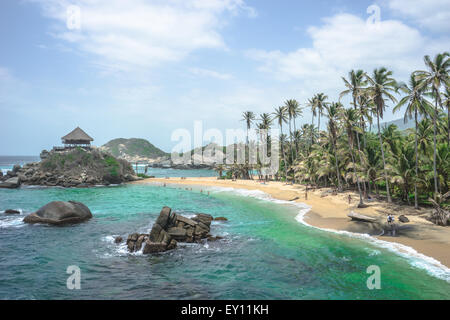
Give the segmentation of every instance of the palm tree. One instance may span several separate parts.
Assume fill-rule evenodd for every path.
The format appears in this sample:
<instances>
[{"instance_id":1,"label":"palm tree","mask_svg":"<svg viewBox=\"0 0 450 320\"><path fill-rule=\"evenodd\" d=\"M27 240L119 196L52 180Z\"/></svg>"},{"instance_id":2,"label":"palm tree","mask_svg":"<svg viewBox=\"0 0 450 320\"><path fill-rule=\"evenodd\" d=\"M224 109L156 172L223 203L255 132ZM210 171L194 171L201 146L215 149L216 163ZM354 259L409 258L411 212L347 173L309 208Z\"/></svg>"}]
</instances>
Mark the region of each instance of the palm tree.
<instances>
[{"instance_id":1,"label":"palm tree","mask_svg":"<svg viewBox=\"0 0 450 320\"><path fill-rule=\"evenodd\" d=\"M250 159L249 140L249 131L251 127L252 122L255 120L255 114L251 111L247 111L243 113L242 121L245 121L246 125L246 130L247 128L246 135L246 151L245 158L249 157ZM249 169L250 171L250 166ZM250 177L250 172L249 175Z\"/></svg>"},{"instance_id":2,"label":"palm tree","mask_svg":"<svg viewBox=\"0 0 450 320\"><path fill-rule=\"evenodd\" d=\"M415 140L415 180L414 184L415 204L415 208L418 209L418 194L417 190L418 168L418 132L417 134L418 126L418 116L421 115L429 114L430 110L433 108L431 104L424 96L426 87L424 87L414 74L411 74L409 82L409 88L405 83L399 88L406 94L400 101L397 106L394 107L393 111L396 112L405 105L407 105L404 116L404 122L406 123L408 119L412 119L414 114L415 128L414 134Z\"/></svg>"},{"instance_id":3,"label":"palm tree","mask_svg":"<svg viewBox=\"0 0 450 320\"><path fill-rule=\"evenodd\" d=\"M416 74L419 80L423 80L423 85L430 87L435 100L435 106L433 114L434 136L434 152L433 159L434 181L434 187L435 191L434 195L434 199L436 202L438 191L438 181L436 165L437 149L437 144L436 140L437 132L437 124L438 106L442 109L442 101L440 95L441 86L449 83L450 79L450 53L444 52L436 55L433 61L431 59L427 54L424 58L424 62L429 71L416 71Z\"/></svg>"},{"instance_id":4,"label":"palm tree","mask_svg":"<svg viewBox=\"0 0 450 320\"><path fill-rule=\"evenodd\" d=\"M289 126L290 136L291 146L292 156L293 160L295 158L293 153L292 144L293 133L291 129L291 122L293 119L294 127L294 132L296 131L295 118L302 114L302 110L301 110L298 102L294 99L290 99L285 102L285 106L287 109L289 120ZM296 146L296 148L296 154L298 151Z\"/></svg>"},{"instance_id":5,"label":"palm tree","mask_svg":"<svg viewBox=\"0 0 450 320\"><path fill-rule=\"evenodd\" d=\"M450 147L450 83L446 85L445 91L443 94L443 95L445 99L443 102L443 106L445 106L447 110L447 142Z\"/></svg>"},{"instance_id":6,"label":"palm tree","mask_svg":"<svg viewBox=\"0 0 450 320\"><path fill-rule=\"evenodd\" d=\"M320 142L320 122L322 113L324 108L327 104L326 100L328 99L328 96L323 93L318 93L320 94L316 94L315 99L318 117L318 124L319 140L319 144Z\"/></svg>"},{"instance_id":7,"label":"palm tree","mask_svg":"<svg viewBox=\"0 0 450 320\"><path fill-rule=\"evenodd\" d=\"M356 109L342 109L341 113L341 117L345 127L347 134L348 143L350 150L351 157L353 164L353 170L356 177L357 184L360 200L359 206L364 206L362 193L360 185L359 176L357 172L357 164L355 160L354 151L353 134L354 134L356 122L358 121L358 115Z\"/></svg>"},{"instance_id":8,"label":"palm tree","mask_svg":"<svg viewBox=\"0 0 450 320\"><path fill-rule=\"evenodd\" d=\"M352 95L353 104L355 111L358 106L359 101L360 113L360 125L362 129L364 126L363 116L364 116L362 101L366 100L363 93L364 93L363 88L367 83L367 80L365 80L365 72L362 70L351 70L348 76L348 80L343 77L342 78L347 89L340 93L340 100L344 96L348 94ZM360 149L359 133L357 133L357 138L358 148Z\"/></svg>"},{"instance_id":9,"label":"palm tree","mask_svg":"<svg viewBox=\"0 0 450 320\"><path fill-rule=\"evenodd\" d=\"M279 106L281 107L276 108L274 114L274 119L276 119L280 128L281 133L280 138L280 142L281 142L281 138L283 135L283 123L286 123L288 119L287 110L285 106ZM283 143L281 143L281 149L282 154L284 163L285 174L286 178L286 183L288 178L287 171L287 166L284 149L283 147Z\"/></svg>"},{"instance_id":10,"label":"palm tree","mask_svg":"<svg viewBox=\"0 0 450 320\"><path fill-rule=\"evenodd\" d=\"M315 127L314 126L314 117L318 114L316 113L317 107L317 100L315 95L313 98L309 99L308 100L307 106L311 108L312 115L311 124L311 128ZM314 135L311 135L311 147L314 143Z\"/></svg>"},{"instance_id":11,"label":"palm tree","mask_svg":"<svg viewBox=\"0 0 450 320\"><path fill-rule=\"evenodd\" d=\"M391 93L397 91L398 86L396 81L392 77L392 71L388 71L385 67L378 68L380 69L375 69L373 73L373 77L371 77L366 74L366 79L371 83L367 89L375 105L375 109L377 116L377 123L379 140L383 163L383 167L385 179L387 196L388 202L392 202L389 187L389 182L386 167L386 161L384 151L383 141L381 136L380 127L380 118L383 118L383 114L385 110L385 100L386 98L394 103L398 103L396 99Z\"/></svg>"},{"instance_id":12,"label":"palm tree","mask_svg":"<svg viewBox=\"0 0 450 320\"><path fill-rule=\"evenodd\" d=\"M337 148L337 121L339 114L340 110L342 106L340 103L332 103L326 106L327 114L329 120L328 127L330 135L332 145L335 159L335 163L337 179L338 183L338 189L341 193L342 187L340 177L339 164L339 160Z\"/></svg>"}]
</instances>

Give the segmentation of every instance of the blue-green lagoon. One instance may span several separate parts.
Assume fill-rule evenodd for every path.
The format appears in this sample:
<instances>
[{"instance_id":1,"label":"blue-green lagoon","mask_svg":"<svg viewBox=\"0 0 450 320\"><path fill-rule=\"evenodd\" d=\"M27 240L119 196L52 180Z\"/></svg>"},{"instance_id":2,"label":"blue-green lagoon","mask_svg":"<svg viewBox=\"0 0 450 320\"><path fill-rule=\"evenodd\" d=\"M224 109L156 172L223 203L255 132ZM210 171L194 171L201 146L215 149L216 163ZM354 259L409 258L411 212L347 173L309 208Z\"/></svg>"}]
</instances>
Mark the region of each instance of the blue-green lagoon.
<instances>
[{"instance_id":1,"label":"blue-green lagoon","mask_svg":"<svg viewBox=\"0 0 450 320\"><path fill-rule=\"evenodd\" d=\"M148 185L121 185L121 186L78 189L24 187L14 190L0 190L0 210L17 208L22 210L21 216L10 216L0 213L0 299L450 299L450 271L445 268L439 268L421 257L398 255L381 243L316 229L299 222L299 211L306 209L279 201L272 201L255 192L215 188L203 189L172 186ZM163 206L169 206L178 213L188 216L201 212L228 218L229 222L213 222L211 234L224 236L223 240L201 244L180 244L176 250L157 255L129 254L124 244L114 244L114 236L124 237L133 232L148 232ZM22 222L23 216L54 200L74 200L83 202L91 209L94 218L82 224L62 227L43 225L27 225ZM79 266L81 273L81 290L68 290L67 285L67 266ZM366 271L373 264L381 269L381 289L369 290L366 283L369 275Z\"/></svg>"}]
</instances>

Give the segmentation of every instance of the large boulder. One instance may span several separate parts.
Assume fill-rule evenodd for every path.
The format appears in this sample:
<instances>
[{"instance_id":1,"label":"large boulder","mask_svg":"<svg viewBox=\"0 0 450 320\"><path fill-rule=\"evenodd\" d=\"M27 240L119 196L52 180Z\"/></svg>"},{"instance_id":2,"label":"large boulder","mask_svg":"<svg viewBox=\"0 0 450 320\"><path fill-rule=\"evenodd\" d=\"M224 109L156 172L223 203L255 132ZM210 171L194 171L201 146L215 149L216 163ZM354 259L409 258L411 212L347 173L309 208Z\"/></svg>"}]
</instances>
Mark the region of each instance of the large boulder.
<instances>
[{"instance_id":1,"label":"large boulder","mask_svg":"<svg viewBox=\"0 0 450 320\"><path fill-rule=\"evenodd\" d=\"M23 221L26 223L46 223L56 225L79 223L92 218L92 214L88 207L79 202L73 201L64 202L66 201L54 201L47 204L41 208L37 211L26 216Z\"/></svg>"},{"instance_id":2,"label":"large boulder","mask_svg":"<svg viewBox=\"0 0 450 320\"><path fill-rule=\"evenodd\" d=\"M17 188L19 187L21 182L19 177L12 177L0 183L0 188Z\"/></svg>"}]
</instances>

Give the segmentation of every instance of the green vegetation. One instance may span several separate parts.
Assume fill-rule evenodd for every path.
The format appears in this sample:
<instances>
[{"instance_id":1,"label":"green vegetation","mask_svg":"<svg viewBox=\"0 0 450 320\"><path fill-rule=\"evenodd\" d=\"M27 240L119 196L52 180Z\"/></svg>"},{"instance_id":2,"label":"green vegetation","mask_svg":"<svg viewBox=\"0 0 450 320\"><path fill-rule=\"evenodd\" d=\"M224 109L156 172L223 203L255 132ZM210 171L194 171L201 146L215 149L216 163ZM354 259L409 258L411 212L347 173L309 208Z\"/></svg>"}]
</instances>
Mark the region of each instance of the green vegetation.
<instances>
[{"instance_id":1,"label":"green vegetation","mask_svg":"<svg viewBox=\"0 0 450 320\"><path fill-rule=\"evenodd\" d=\"M104 160L105 163L107 168L108 168L109 172L112 177L116 177L120 174L119 173L120 166L118 162L115 158L111 156L107 156Z\"/></svg>"},{"instance_id":2,"label":"green vegetation","mask_svg":"<svg viewBox=\"0 0 450 320\"><path fill-rule=\"evenodd\" d=\"M168 154L156 147L148 141L144 139L131 138L131 139L118 138L110 141L103 146L106 150L114 156L118 157L122 155L122 153L129 156L136 156L148 158L156 158L161 157L169 155Z\"/></svg>"},{"instance_id":3,"label":"green vegetation","mask_svg":"<svg viewBox=\"0 0 450 320\"><path fill-rule=\"evenodd\" d=\"M302 125L300 129L296 129L296 118L302 119L302 108L295 99L287 100L282 107L276 107L272 115L264 113L257 119L251 111L244 112L243 117L247 131L256 120L257 130L268 129L275 124L280 128L280 165L278 173L272 177L261 175L261 165L236 164L225 167L221 167L216 170L222 178L222 172L238 178L251 178L250 173L256 170L261 178L288 181L295 183L329 187L333 186L340 191L346 188L353 188L358 190L361 205L371 194L384 195L389 202L394 198L415 206L433 203L431 197L438 201L445 198L440 196L449 192L450 182L450 116L448 112L450 108L450 53L437 54L434 60L425 55L425 71L413 71L408 85L395 81L392 72L383 67L376 69L370 75L362 70L351 70L347 79L342 77L345 88L339 97L349 96L351 102L346 108L341 100L332 103L324 93L317 94L304 105L312 111L311 123ZM393 112L403 111L405 124L408 119L414 122L408 129L401 131L393 124L381 128L380 123L388 107L394 107ZM321 117L326 117L328 121L325 131L320 125ZM270 140L264 141L259 136L258 144L267 143L269 151ZM401 100L397 101L396 95L401 95ZM246 140L247 149L250 142Z\"/></svg>"}]
</instances>

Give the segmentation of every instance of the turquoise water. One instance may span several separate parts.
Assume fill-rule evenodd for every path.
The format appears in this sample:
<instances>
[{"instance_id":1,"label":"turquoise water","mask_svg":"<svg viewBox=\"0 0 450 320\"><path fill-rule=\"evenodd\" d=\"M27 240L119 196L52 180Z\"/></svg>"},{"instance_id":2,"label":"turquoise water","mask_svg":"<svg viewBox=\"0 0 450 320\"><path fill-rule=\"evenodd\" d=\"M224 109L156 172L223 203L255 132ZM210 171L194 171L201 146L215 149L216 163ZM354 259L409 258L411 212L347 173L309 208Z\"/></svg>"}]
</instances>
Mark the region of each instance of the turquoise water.
<instances>
[{"instance_id":1,"label":"turquoise water","mask_svg":"<svg viewBox=\"0 0 450 320\"><path fill-rule=\"evenodd\" d=\"M153 176L160 178L165 177L208 177L217 176L217 174L214 170L204 169L195 169L189 170L166 168L148 168L146 175ZM0 171L6 174L8 170L12 170L13 166L16 164L23 165L29 162L36 162L40 161L40 158L36 156L0 156ZM137 165L139 166L132 165L133 169L138 173L144 173L145 165Z\"/></svg>"},{"instance_id":2,"label":"turquoise water","mask_svg":"<svg viewBox=\"0 0 450 320\"><path fill-rule=\"evenodd\" d=\"M450 283L432 275L424 269L415 267L411 261L368 242L307 227L296 221L299 208L289 205L274 203L233 192L209 189L210 193L171 186L165 188L157 185L126 185L114 187L102 187L83 189L43 188L23 188L16 190L0 190L0 209L19 208L25 212L19 217L0 215L0 299L309 299L450 299ZM124 236L135 231L148 232L163 205L168 205L181 214L190 215L200 212L227 217L230 221L212 224L212 234L225 236L224 240L202 244L185 245L173 251L153 256L127 253L124 246L113 244L113 236ZM80 200L92 210L94 218L87 222L75 226L58 227L43 225L25 225L21 221L26 212L30 212L53 200ZM366 268L375 264L381 268L381 290L369 290L366 285L367 277ZM76 265L81 268L81 290L67 290L67 266Z\"/></svg>"}]
</instances>

